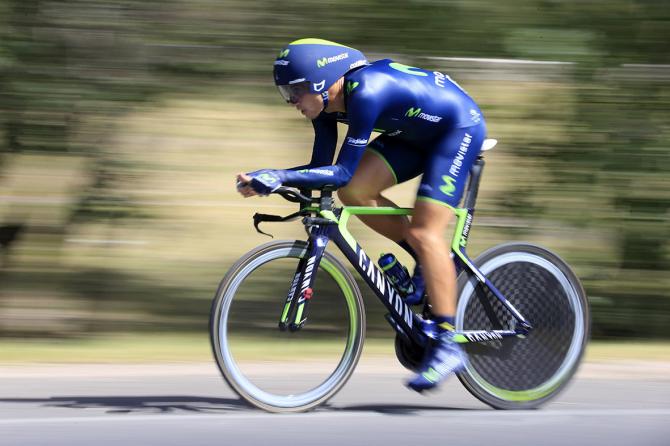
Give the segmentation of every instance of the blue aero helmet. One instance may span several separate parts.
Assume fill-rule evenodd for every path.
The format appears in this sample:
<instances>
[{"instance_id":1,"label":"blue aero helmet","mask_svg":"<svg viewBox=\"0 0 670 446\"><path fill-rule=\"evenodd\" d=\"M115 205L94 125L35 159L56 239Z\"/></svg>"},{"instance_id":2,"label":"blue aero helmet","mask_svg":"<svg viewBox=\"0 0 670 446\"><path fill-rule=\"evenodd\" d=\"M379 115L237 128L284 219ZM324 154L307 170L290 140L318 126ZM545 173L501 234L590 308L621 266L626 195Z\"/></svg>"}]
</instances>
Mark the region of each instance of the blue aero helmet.
<instances>
[{"instance_id":1,"label":"blue aero helmet","mask_svg":"<svg viewBox=\"0 0 670 446\"><path fill-rule=\"evenodd\" d=\"M328 106L328 88L334 84L337 80L348 72L358 67L369 64L363 53L353 48L329 41L320 39L307 38L294 41L280 51L274 63L274 80L283 98L290 103L296 103L302 94L308 93L321 94L324 100L324 109Z\"/></svg>"}]
</instances>

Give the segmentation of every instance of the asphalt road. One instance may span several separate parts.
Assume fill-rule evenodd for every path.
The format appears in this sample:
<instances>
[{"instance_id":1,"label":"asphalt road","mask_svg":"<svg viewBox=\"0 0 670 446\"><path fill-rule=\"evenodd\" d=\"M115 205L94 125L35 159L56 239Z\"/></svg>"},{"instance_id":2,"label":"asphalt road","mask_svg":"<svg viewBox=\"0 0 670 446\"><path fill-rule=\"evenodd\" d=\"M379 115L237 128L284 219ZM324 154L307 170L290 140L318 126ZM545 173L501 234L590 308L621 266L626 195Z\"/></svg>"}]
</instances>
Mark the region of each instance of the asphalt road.
<instances>
[{"instance_id":1,"label":"asphalt road","mask_svg":"<svg viewBox=\"0 0 670 446\"><path fill-rule=\"evenodd\" d=\"M0 366L0 446L47 445L51 446L160 445L190 446L207 445L240 445L249 446L275 444L308 445L409 445L438 443L464 445L528 444L537 445L627 445L670 445L670 364L649 362L585 364L572 384L558 398L537 411L496 411L485 406L465 391L455 378L429 397L414 394L402 386L402 381L409 374L391 360L364 358L349 383L327 404L310 413L281 415L265 413L248 407L239 400L221 379L215 364Z\"/></svg>"}]
</instances>

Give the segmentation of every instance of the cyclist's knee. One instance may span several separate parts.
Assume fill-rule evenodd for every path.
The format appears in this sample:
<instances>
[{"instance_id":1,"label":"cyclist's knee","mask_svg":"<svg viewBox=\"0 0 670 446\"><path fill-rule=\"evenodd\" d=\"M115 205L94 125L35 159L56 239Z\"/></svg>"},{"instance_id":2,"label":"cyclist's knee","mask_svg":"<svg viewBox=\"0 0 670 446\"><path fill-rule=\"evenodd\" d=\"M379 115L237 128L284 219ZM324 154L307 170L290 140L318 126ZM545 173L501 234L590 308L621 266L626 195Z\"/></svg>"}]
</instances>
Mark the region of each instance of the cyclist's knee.
<instances>
[{"instance_id":1,"label":"cyclist's knee","mask_svg":"<svg viewBox=\"0 0 670 446\"><path fill-rule=\"evenodd\" d=\"M348 185L338 190L338 196L342 202L344 204L348 206L362 206L370 204L370 202L374 201L379 194L379 192L370 191L364 187L357 186L356 184L349 183Z\"/></svg>"},{"instance_id":2,"label":"cyclist's knee","mask_svg":"<svg viewBox=\"0 0 670 446\"><path fill-rule=\"evenodd\" d=\"M436 231L426 227L416 226L411 226L407 229L406 240L419 255L423 252L434 248L444 241L441 231Z\"/></svg>"}]
</instances>

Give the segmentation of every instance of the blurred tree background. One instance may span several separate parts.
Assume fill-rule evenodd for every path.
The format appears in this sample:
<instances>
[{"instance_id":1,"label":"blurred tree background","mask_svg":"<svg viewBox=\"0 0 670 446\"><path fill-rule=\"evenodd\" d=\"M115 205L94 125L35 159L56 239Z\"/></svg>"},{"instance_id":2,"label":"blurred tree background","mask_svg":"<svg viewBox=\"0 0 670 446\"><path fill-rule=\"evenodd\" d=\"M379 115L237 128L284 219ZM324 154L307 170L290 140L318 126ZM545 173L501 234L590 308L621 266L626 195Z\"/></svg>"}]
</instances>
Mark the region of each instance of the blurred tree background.
<instances>
[{"instance_id":1,"label":"blurred tree background","mask_svg":"<svg viewBox=\"0 0 670 446\"><path fill-rule=\"evenodd\" d=\"M232 181L235 172L300 163L309 157L312 127L282 103L272 84L271 67L278 48L301 36L325 38L359 48L373 60L385 57L448 73L469 90L482 107L499 147L490 154L472 240L473 254L499 241L518 239L542 243L557 251L577 269L592 303L594 337L670 337L670 68L670 9L663 0L561 1L557 0L405 1L352 0L310 2L181 0L115 1L0 0L0 333L5 336L85 336L118 331L189 331L205 329L210 301L219 279L238 256L266 239L252 231L250 216L260 207L287 214L291 209L275 198L244 201L235 194ZM369 302L371 330L387 331L376 303ZM304 238L300 227L272 227L278 236ZM367 251L387 244L364 231L361 240ZM395 193L400 204L411 205L411 186Z\"/></svg>"}]
</instances>

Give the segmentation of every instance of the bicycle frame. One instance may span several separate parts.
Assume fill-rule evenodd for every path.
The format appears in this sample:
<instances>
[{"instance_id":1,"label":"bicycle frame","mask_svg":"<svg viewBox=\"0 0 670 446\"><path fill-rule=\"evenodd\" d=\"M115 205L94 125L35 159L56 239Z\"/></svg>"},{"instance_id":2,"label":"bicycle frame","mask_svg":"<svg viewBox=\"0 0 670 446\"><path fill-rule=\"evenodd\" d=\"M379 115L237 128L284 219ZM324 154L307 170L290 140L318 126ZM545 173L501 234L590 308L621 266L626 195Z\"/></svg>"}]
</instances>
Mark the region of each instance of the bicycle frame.
<instances>
[{"instance_id":1,"label":"bicycle frame","mask_svg":"<svg viewBox=\"0 0 670 446\"><path fill-rule=\"evenodd\" d=\"M398 333L417 345L424 346L429 339L422 329L422 319L406 304L384 273L365 252L348 230L347 223L352 215L395 215L402 216L411 215L412 208L370 207L351 207L333 208L330 195L322 195L320 207L306 207L302 210L319 215L319 217L305 217L303 222L308 229L309 236L307 256L301 259L295 273L280 320L280 328L284 329L299 330L306 321L306 310L313 293L312 289L319 263L329 241L333 241L372 290L389 312L387 319ZM498 299L513 316L517 323L514 329L500 330L457 331L454 339L460 343L476 342L498 340L506 337L525 336L533 327L473 263L467 255L466 248L470 229L473 221L474 208L481 172L485 161L480 158L473 167L463 208L448 207L455 213L457 220L451 243L452 254L458 273L464 271L473 276Z\"/></svg>"}]
</instances>

